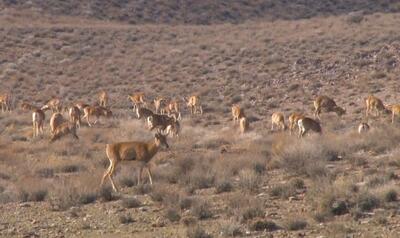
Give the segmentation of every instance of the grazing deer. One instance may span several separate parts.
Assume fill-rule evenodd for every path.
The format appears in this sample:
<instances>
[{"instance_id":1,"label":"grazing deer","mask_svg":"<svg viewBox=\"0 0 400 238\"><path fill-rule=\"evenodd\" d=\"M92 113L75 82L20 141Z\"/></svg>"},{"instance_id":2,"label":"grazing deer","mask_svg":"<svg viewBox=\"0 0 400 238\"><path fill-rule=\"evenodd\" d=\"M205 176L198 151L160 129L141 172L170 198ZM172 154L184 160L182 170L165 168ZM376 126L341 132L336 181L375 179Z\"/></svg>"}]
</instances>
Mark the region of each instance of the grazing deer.
<instances>
[{"instance_id":1,"label":"grazing deer","mask_svg":"<svg viewBox=\"0 0 400 238\"><path fill-rule=\"evenodd\" d=\"M200 100L198 96L192 96L187 99L184 96L183 100L187 103L186 104L189 109L190 107L191 115L193 115L198 112L202 115L203 113L203 108L201 104Z\"/></svg>"},{"instance_id":2,"label":"grazing deer","mask_svg":"<svg viewBox=\"0 0 400 238\"><path fill-rule=\"evenodd\" d=\"M0 95L0 103L2 111L3 112L7 111L11 111L11 94L7 93Z\"/></svg>"},{"instance_id":3,"label":"grazing deer","mask_svg":"<svg viewBox=\"0 0 400 238\"><path fill-rule=\"evenodd\" d=\"M147 120L147 118L155 114L149 109L145 108L138 108L140 107L136 108L136 112L138 119L140 119L145 118L143 119Z\"/></svg>"},{"instance_id":4,"label":"grazing deer","mask_svg":"<svg viewBox=\"0 0 400 238\"><path fill-rule=\"evenodd\" d=\"M298 137L300 138L304 136L309 130L311 130L318 133L322 133L322 129L319 122L311 118L305 117L298 120L299 133Z\"/></svg>"},{"instance_id":5,"label":"grazing deer","mask_svg":"<svg viewBox=\"0 0 400 238\"><path fill-rule=\"evenodd\" d=\"M249 123L246 117L241 117L239 120L240 133L241 132L243 134L248 131L249 127Z\"/></svg>"},{"instance_id":6,"label":"grazing deer","mask_svg":"<svg viewBox=\"0 0 400 238\"><path fill-rule=\"evenodd\" d=\"M390 113L390 110L388 110L380 99L372 95L370 95L365 99L366 107L366 117L368 117L371 112L371 115L373 110L375 112L375 116L380 116L381 111L382 112L386 113Z\"/></svg>"},{"instance_id":7,"label":"grazing deer","mask_svg":"<svg viewBox=\"0 0 400 238\"><path fill-rule=\"evenodd\" d=\"M109 98L107 92L103 90L103 91L100 92L99 97L99 105L103 107L107 107Z\"/></svg>"},{"instance_id":8,"label":"grazing deer","mask_svg":"<svg viewBox=\"0 0 400 238\"><path fill-rule=\"evenodd\" d=\"M134 109L135 109L142 106L142 105L146 105L146 103L144 99L144 93L142 92L140 92L135 94L129 95L128 94L128 99L130 99Z\"/></svg>"},{"instance_id":9,"label":"grazing deer","mask_svg":"<svg viewBox=\"0 0 400 238\"><path fill-rule=\"evenodd\" d=\"M346 113L346 110L344 108L337 106L336 102L332 99L326 96L318 96L314 101L314 105L315 109L314 114L314 118L316 118L320 119L320 114L324 108L324 111L329 112L334 112L339 116L341 116Z\"/></svg>"},{"instance_id":10,"label":"grazing deer","mask_svg":"<svg viewBox=\"0 0 400 238\"><path fill-rule=\"evenodd\" d=\"M289 127L290 133L291 135L293 130L294 130L298 123L298 120L305 117L306 116L302 113L299 113L295 112L291 114L290 115L288 119L289 123Z\"/></svg>"},{"instance_id":11,"label":"grazing deer","mask_svg":"<svg viewBox=\"0 0 400 238\"><path fill-rule=\"evenodd\" d=\"M232 113L232 115L234 123L237 122L239 122L240 118L245 117L245 115L244 111L239 105L235 104L234 104L231 109Z\"/></svg>"},{"instance_id":12,"label":"grazing deer","mask_svg":"<svg viewBox=\"0 0 400 238\"><path fill-rule=\"evenodd\" d=\"M156 133L154 137L155 138L148 142L140 142L136 141L115 143L106 145L106 154L110 162L110 164L108 168L102 177L100 187L102 187L104 183L105 178L108 177L115 192L119 191L118 190L113 181L112 176L118 163L124 161L135 161L139 163L138 184L139 186L140 182L142 173L144 167L146 167L150 183L152 186L152 177L150 169L147 165L158 151L161 146L169 148L166 137L160 133Z\"/></svg>"},{"instance_id":13,"label":"grazing deer","mask_svg":"<svg viewBox=\"0 0 400 238\"><path fill-rule=\"evenodd\" d=\"M284 114L280 112L276 112L272 114L271 119L271 128L272 132L274 129L274 125L278 126L278 128L282 130L286 130L286 126L284 116Z\"/></svg>"},{"instance_id":14,"label":"grazing deer","mask_svg":"<svg viewBox=\"0 0 400 238\"><path fill-rule=\"evenodd\" d=\"M370 127L367 123L363 122L359 124L358 129L358 133L361 134L365 133L369 131Z\"/></svg>"},{"instance_id":15,"label":"grazing deer","mask_svg":"<svg viewBox=\"0 0 400 238\"><path fill-rule=\"evenodd\" d=\"M40 109L33 109L32 115L33 129L33 137L37 137L39 134L43 134L43 128L45 120L45 112Z\"/></svg>"},{"instance_id":16,"label":"grazing deer","mask_svg":"<svg viewBox=\"0 0 400 238\"><path fill-rule=\"evenodd\" d=\"M158 98L154 99L155 111L156 114L160 113L160 111L162 104L165 100L165 99L161 97L156 97Z\"/></svg>"},{"instance_id":17,"label":"grazing deer","mask_svg":"<svg viewBox=\"0 0 400 238\"><path fill-rule=\"evenodd\" d=\"M165 131L167 127L174 124L177 120L175 120L175 118L165 115L153 114L153 115L148 117L147 119L148 123L148 126L151 132L153 129L157 129L160 132Z\"/></svg>"},{"instance_id":18,"label":"grazing deer","mask_svg":"<svg viewBox=\"0 0 400 238\"><path fill-rule=\"evenodd\" d=\"M50 100L40 109L43 110L48 110L48 109L52 110L53 114L55 112L61 112L62 110L62 104L61 100L57 98L54 98Z\"/></svg>"},{"instance_id":19,"label":"grazing deer","mask_svg":"<svg viewBox=\"0 0 400 238\"><path fill-rule=\"evenodd\" d=\"M78 128L80 128L81 122L81 112L77 106L73 106L69 108L69 116L70 122L74 123Z\"/></svg>"},{"instance_id":20,"label":"grazing deer","mask_svg":"<svg viewBox=\"0 0 400 238\"><path fill-rule=\"evenodd\" d=\"M89 126L92 127L92 125L90 122L90 117L93 116L96 118L96 119L93 124L96 124L98 120L101 116L107 117L108 118L112 116L112 114L111 110L108 109L100 106L89 106L84 108L84 115L81 119L86 118L86 120Z\"/></svg>"},{"instance_id":21,"label":"grazing deer","mask_svg":"<svg viewBox=\"0 0 400 238\"><path fill-rule=\"evenodd\" d=\"M56 127L54 133L51 138L50 140L50 144L51 143L60 138L64 136L69 134L74 138L78 140L79 138L76 133L76 124L68 121L66 121Z\"/></svg>"},{"instance_id":22,"label":"grazing deer","mask_svg":"<svg viewBox=\"0 0 400 238\"><path fill-rule=\"evenodd\" d=\"M61 113L57 112L55 113L53 113L50 119L50 130L53 135L54 135L55 132L57 127L64 123L66 121L62 115Z\"/></svg>"}]
</instances>

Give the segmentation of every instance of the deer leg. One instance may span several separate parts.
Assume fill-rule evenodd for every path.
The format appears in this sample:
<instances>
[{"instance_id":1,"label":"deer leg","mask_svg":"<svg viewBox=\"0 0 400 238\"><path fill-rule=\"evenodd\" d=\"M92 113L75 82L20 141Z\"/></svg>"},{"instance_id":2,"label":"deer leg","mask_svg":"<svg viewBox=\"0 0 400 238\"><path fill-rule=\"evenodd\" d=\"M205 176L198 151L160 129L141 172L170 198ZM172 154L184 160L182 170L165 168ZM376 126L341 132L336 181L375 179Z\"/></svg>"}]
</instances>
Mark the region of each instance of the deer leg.
<instances>
[{"instance_id":1,"label":"deer leg","mask_svg":"<svg viewBox=\"0 0 400 238\"><path fill-rule=\"evenodd\" d=\"M105 179L108 175L111 170L112 166L112 165L111 161L110 164L103 176L101 182L100 187L102 187L104 183Z\"/></svg>"},{"instance_id":2,"label":"deer leg","mask_svg":"<svg viewBox=\"0 0 400 238\"><path fill-rule=\"evenodd\" d=\"M395 115L393 110L392 117L392 125L394 122Z\"/></svg>"},{"instance_id":3,"label":"deer leg","mask_svg":"<svg viewBox=\"0 0 400 238\"><path fill-rule=\"evenodd\" d=\"M111 169L109 173L108 174L109 179L113 188L115 192L118 192L118 190L114 183L112 176L114 172L115 168L115 164L113 162L111 165Z\"/></svg>"},{"instance_id":4,"label":"deer leg","mask_svg":"<svg viewBox=\"0 0 400 238\"><path fill-rule=\"evenodd\" d=\"M138 185L140 185L140 182L143 169L143 166L140 166L140 167L138 175Z\"/></svg>"},{"instance_id":5,"label":"deer leg","mask_svg":"<svg viewBox=\"0 0 400 238\"><path fill-rule=\"evenodd\" d=\"M152 181L152 175L150 170L149 167L145 167L147 168L147 171L149 179L151 186L153 184Z\"/></svg>"}]
</instances>

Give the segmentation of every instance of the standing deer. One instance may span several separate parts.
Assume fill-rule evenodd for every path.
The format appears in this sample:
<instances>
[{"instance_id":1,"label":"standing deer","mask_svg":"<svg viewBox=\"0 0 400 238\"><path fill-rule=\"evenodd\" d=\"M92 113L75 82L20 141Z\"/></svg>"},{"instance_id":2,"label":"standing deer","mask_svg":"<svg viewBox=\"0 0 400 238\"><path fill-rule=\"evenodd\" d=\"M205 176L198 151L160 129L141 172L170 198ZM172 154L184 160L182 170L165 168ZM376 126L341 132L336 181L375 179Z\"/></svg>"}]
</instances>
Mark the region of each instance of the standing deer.
<instances>
[{"instance_id":1,"label":"standing deer","mask_svg":"<svg viewBox=\"0 0 400 238\"><path fill-rule=\"evenodd\" d=\"M87 123L91 128L92 126L92 124L90 122L90 117L93 116L96 118L96 119L93 124L96 124L100 117L103 116L108 118L112 116L112 114L111 110L108 109L100 106L89 106L84 108L84 115L81 119L86 118Z\"/></svg>"},{"instance_id":2,"label":"standing deer","mask_svg":"<svg viewBox=\"0 0 400 238\"><path fill-rule=\"evenodd\" d=\"M286 130L286 126L284 116L284 114L280 112L276 112L272 114L271 119L271 128L272 132L274 129L274 125L278 126L278 128L282 130Z\"/></svg>"},{"instance_id":3,"label":"standing deer","mask_svg":"<svg viewBox=\"0 0 400 238\"><path fill-rule=\"evenodd\" d=\"M41 109L42 110L47 110L49 109L53 111L51 112L62 112L62 103L60 99L56 98L53 98L47 102Z\"/></svg>"},{"instance_id":4,"label":"standing deer","mask_svg":"<svg viewBox=\"0 0 400 238\"><path fill-rule=\"evenodd\" d=\"M375 112L375 116L380 116L381 111L382 112L386 113L390 113L390 110L387 109L381 100L373 95L369 95L365 100L366 106L366 116L367 118L372 112L373 111Z\"/></svg>"},{"instance_id":5,"label":"standing deer","mask_svg":"<svg viewBox=\"0 0 400 238\"><path fill-rule=\"evenodd\" d=\"M289 126L290 134L292 134L292 132L298 124L298 120L300 120L300 119L305 117L306 116L302 113L295 112L291 114L290 114L288 119L289 123Z\"/></svg>"},{"instance_id":6,"label":"standing deer","mask_svg":"<svg viewBox=\"0 0 400 238\"><path fill-rule=\"evenodd\" d=\"M73 106L69 108L69 116L70 122L75 124L78 128L80 128L81 122L81 112L77 106Z\"/></svg>"},{"instance_id":7,"label":"standing deer","mask_svg":"<svg viewBox=\"0 0 400 238\"><path fill-rule=\"evenodd\" d=\"M165 99L161 97L156 97L158 98L154 99L155 111L156 114L160 113L160 111L162 104L165 100Z\"/></svg>"},{"instance_id":8,"label":"standing deer","mask_svg":"<svg viewBox=\"0 0 400 238\"><path fill-rule=\"evenodd\" d=\"M99 97L99 105L103 107L107 107L109 98L107 92L103 90L103 91L100 92Z\"/></svg>"},{"instance_id":9,"label":"standing deer","mask_svg":"<svg viewBox=\"0 0 400 238\"><path fill-rule=\"evenodd\" d=\"M298 137L300 138L304 136L307 132L311 130L317 133L322 133L322 129L319 122L311 118L305 117L298 120L299 133Z\"/></svg>"},{"instance_id":10,"label":"standing deer","mask_svg":"<svg viewBox=\"0 0 400 238\"><path fill-rule=\"evenodd\" d=\"M324 111L329 112L334 112L339 116L341 116L346 113L346 110L344 108L337 106L336 102L332 99L326 96L318 96L314 101L314 105L315 109L314 114L314 118L316 118L320 119L320 114L324 108Z\"/></svg>"},{"instance_id":11,"label":"standing deer","mask_svg":"<svg viewBox=\"0 0 400 238\"><path fill-rule=\"evenodd\" d=\"M249 130L249 123L246 117L241 117L239 120L239 124L240 132L243 134Z\"/></svg>"},{"instance_id":12,"label":"standing deer","mask_svg":"<svg viewBox=\"0 0 400 238\"><path fill-rule=\"evenodd\" d=\"M201 104L200 100L198 96L192 96L187 99L184 96L183 100L187 103L186 104L189 109L190 107L191 115L193 115L198 112L201 114L203 114L203 108Z\"/></svg>"},{"instance_id":13,"label":"standing deer","mask_svg":"<svg viewBox=\"0 0 400 238\"><path fill-rule=\"evenodd\" d=\"M0 103L2 112L9 111L11 111L11 95L10 93L7 93L0 95Z\"/></svg>"},{"instance_id":14,"label":"standing deer","mask_svg":"<svg viewBox=\"0 0 400 238\"><path fill-rule=\"evenodd\" d=\"M40 109L34 109L32 113L33 131L33 137L37 137L39 134L43 134L43 129L45 118L45 113Z\"/></svg>"},{"instance_id":15,"label":"standing deer","mask_svg":"<svg viewBox=\"0 0 400 238\"><path fill-rule=\"evenodd\" d=\"M118 190L113 181L112 176L118 163L124 161L135 161L139 163L138 184L139 186L140 182L142 173L144 167L146 167L150 183L152 186L152 177L150 169L147 165L158 151L161 146L169 148L166 137L160 133L156 133L154 137L155 138L148 142L140 142L136 141L126 142L122 142L111 144L106 144L106 154L110 162L110 164L108 168L102 177L100 187L103 186L105 178L108 177L115 192L119 191Z\"/></svg>"},{"instance_id":16,"label":"standing deer","mask_svg":"<svg viewBox=\"0 0 400 238\"><path fill-rule=\"evenodd\" d=\"M144 93L142 92L140 92L135 94L129 95L128 96L128 100L129 98L132 104L134 109L135 109L142 106L142 105L146 105L146 103L144 99Z\"/></svg>"},{"instance_id":17,"label":"standing deer","mask_svg":"<svg viewBox=\"0 0 400 238\"><path fill-rule=\"evenodd\" d=\"M66 121L62 115L61 113L57 112L55 113L53 113L50 119L50 128L51 134L55 135L54 134L55 132L57 127L64 123Z\"/></svg>"},{"instance_id":18,"label":"standing deer","mask_svg":"<svg viewBox=\"0 0 400 238\"><path fill-rule=\"evenodd\" d=\"M232 104L231 112L232 110L232 115L234 123L237 122L239 122L240 118L245 117L245 115L244 111L239 105L235 104L233 106Z\"/></svg>"},{"instance_id":19,"label":"standing deer","mask_svg":"<svg viewBox=\"0 0 400 238\"><path fill-rule=\"evenodd\" d=\"M367 123L363 122L359 124L358 129L358 133L361 134L365 133L369 131L370 127Z\"/></svg>"}]
</instances>

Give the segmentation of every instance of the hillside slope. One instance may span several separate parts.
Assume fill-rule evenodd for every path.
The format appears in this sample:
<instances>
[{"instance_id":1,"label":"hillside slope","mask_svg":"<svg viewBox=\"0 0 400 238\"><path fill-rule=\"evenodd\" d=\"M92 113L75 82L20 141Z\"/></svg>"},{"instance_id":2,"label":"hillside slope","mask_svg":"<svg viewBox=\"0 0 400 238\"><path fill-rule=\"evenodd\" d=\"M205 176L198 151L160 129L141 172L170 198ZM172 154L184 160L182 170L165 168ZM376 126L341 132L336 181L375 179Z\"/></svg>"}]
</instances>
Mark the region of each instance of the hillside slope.
<instances>
[{"instance_id":1,"label":"hillside slope","mask_svg":"<svg viewBox=\"0 0 400 238\"><path fill-rule=\"evenodd\" d=\"M7 0L0 2L0 8L33 9L40 12L58 16L63 15L80 16L90 18L128 22L133 24L142 23L171 23L208 24L228 22L235 23L258 19L269 20L285 19L290 20L306 18L317 16L337 15L344 14L355 11L363 11L367 13L382 12L396 12L400 11L400 5L397 1L391 0L296 0L287 1L277 0L234 0L230 1L218 0L207 0L203 1L189 0L185 1L181 0L170 0L166 1L152 0L89 0L85 1L73 0L33 0L29 1L21 0Z\"/></svg>"}]
</instances>

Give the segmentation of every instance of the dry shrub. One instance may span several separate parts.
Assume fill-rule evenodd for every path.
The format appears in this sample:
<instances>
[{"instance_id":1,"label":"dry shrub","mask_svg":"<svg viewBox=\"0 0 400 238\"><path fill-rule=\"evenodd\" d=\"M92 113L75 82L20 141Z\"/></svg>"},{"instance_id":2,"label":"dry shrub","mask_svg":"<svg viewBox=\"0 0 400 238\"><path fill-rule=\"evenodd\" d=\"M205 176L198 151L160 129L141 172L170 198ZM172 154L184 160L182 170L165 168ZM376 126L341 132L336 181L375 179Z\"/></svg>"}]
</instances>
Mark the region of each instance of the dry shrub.
<instances>
[{"instance_id":1,"label":"dry shrub","mask_svg":"<svg viewBox=\"0 0 400 238\"><path fill-rule=\"evenodd\" d=\"M193 204L191 210L192 214L198 218L200 220L202 220L207 219L212 217L211 206L208 202L202 200L198 200L194 205Z\"/></svg>"},{"instance_id":2,"label":"dry shrub","mask_svg":"<svg viewBox=\"0 0 400 238\"><path fill-rule=\"evenodd\" d=\"M122 199L121 204L124 208L136 208L141 206L141 202L137 199L132 197L130 198L126 198Z\"/></svg>"},{"instance_id":3,"label":"dry shrub","mask_svg":"<svg viewBox=\"0 0 400 238\"><path fill-rule=\"evenodd\" d=\"M124 214L126 215L121 215L119 216L119 220L121 224L129 224L135 222L135 221L130 214Z\"/></svg>"},{"instance_id":4,"label":"dry shrub","mask_svg":"<svg viewBox=\"0 0 400 238\"><path fill-rule=\"evenodd\" d=\"M307 227L308 223L306 222L304 218L293 218L295 219L290 219L286 222L285 226L287 230L294 231L301 230Z\"/></svg>"},{"instance_id":5,"label":"dry shrub","mask_svg":"<svg viewBox=\"0 0 400 238\"><path fill-rule=\"evenodd\" d=\"M227 221L221 225L221 229L220 232L223 237L239 237L243 236L243 233L242 228L240 224L236 222L231 220L232 221Z\"/></svg>"},{"instance_id":6,"label":"dry shrub","mask_svg":"<svg viewBox=\"0 0 400 238\"><path fill-rule=\"evenodd\" d=\"M171 207L166 210L164 215L168 220L172 222L176 222L180 220L181 218L180 212L178 208L172 207Z\"/></svg>"},{"instance_id":7,"label":"dry shrub","mask_svg":"<svg viewBox=\"0 0 400 238\"><path fill-rule=\"evenodd\" d=\"M199 226L194 226L196 227L191 227L187 229L186 237L187 236L189 238L211 238L213 237L204 230L204 229Z\"/></svg>"},{"instance_id":8,"label":"dry shrub","mask_svg":"<svg viewBox=\"0 0 400 238\"><path fill-rule=\"evenodd\" d=\"M268 220L257 220L251 224L250 229L250 230L257 231L265 231L269 232L274 231L280 228L275 224L275 222Z\"/></svg>"},{"instance_id":9,"label":"dry shrub","mask_svg":"<svg viewBox=\"0 0 400 238\"><path fill-rule=\"evenodd\" d=\"M253 170L247 169L243 169L245 170L240 171L239 176L239 186L244 190L252 192L257 192L261 184L261 176L258 174Z\"/></svg>"},{"instance_id":10,"label":"dry shrub","mask_svg":"<svg viewBox=\"0 0 400 238\"><path fill-rule=\"evenodd\" d=\"M113 191L111 187L109 186L105 187L102 187L99 192L99 198L103 199L101 200L107 202L116 200L118 197L113 194Z\"/></svg>"}]
</instances>

